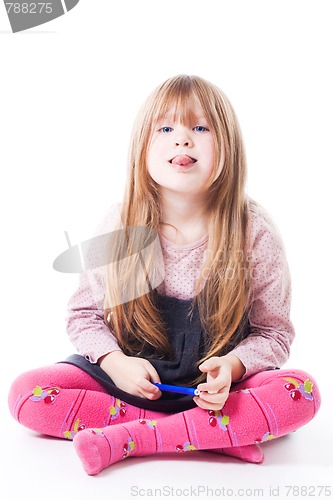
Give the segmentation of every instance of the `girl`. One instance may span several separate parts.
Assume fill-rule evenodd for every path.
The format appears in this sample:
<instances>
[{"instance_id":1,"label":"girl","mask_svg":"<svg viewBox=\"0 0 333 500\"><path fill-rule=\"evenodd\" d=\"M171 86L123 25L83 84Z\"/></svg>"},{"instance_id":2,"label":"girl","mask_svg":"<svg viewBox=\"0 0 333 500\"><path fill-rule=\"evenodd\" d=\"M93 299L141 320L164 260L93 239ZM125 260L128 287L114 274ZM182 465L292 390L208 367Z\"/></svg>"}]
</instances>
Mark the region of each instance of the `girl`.
<instances>
[{"instance_id":1,"label":"girl","mask_svg":"<svg viewBox=\"0 0 333 500\"><path fill-rule=\"evenodd\" d=\"M180 75L166 81L153 92L140 112L134 127L130 150L128 180L122 205L114 205L101 232L112 236L112 255L107 264L92 266L80 276L80 286L69 302L68 333L79 353L60 363L23 374L13 383L9 397L9 405L13 416L22 424L40 433L71 439L87 473L91 475L126 457L173 451L209 450L257 463L263 462L263 453L258 444L294 431L312 419L320 407L320 395L313 377L300 370L279 370L288 358L295 331L290 320L290 278L282 242L277 230L264 210L245 194L246 164L242 137L234 111L225 95L215 86L199 77ZM161 392L156 382L198 387L199 396L192 396ZM101 249L95 246L89 253L93 260ZM138 229L131 241L132 228Z\"/></svg>"}]
</instances>

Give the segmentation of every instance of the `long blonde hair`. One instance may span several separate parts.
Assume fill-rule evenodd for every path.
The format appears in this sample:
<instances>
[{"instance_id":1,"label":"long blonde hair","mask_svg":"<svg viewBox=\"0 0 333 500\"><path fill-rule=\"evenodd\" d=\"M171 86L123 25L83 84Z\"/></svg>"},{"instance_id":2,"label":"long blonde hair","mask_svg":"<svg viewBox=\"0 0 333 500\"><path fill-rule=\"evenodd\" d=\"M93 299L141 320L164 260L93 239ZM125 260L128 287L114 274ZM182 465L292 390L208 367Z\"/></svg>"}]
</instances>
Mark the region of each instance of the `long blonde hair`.
<instances>
[{"instance_id":1,"label":"long blonde hair","mask_svg":"<svg viewBox=\"0 0 333 500\"><path fill-rule=\"evenodd\" d=\"M149 174L146 161L152 131L157 121L174 106L176 116L186 122L191 116L191 103L194 97L199 101L213 135L216 164L207 185L208 194L205 210L208 215L208 240L205 258L195 286L195 296L192 303L197 304L201 322L207 336L207 347L203 358L198 361L198 365L212 356L224 354L243 337L248 321L248 308L251 284L247 249L250 201L245 193L246 165L244 146L237 118L229 101L222 91L212 84L197 76L179 75L164 82L150 95L138 115L133 129L129 152L128 177L121 209L121 223L124 228L137 226L150 228L158 233L162 224L158 186ZM124 261L115 267L109 266L106 282L105 309L104 320L127 355L140 355L148 346L157 358L167 358L172 356L165 326L155 304L153 290L125 303L119 304L118 291L129 285L128 277L134 276L138 279L138 258L132 260L131 269L125 268ZM198 373L198 378L192 381L194 385L205 378ZM142 273L141 280L147 282L147 277ZM221 173L215 178L221 166ZM224 147L224 163L222 152Z\"/></svg>"}]
</instances>

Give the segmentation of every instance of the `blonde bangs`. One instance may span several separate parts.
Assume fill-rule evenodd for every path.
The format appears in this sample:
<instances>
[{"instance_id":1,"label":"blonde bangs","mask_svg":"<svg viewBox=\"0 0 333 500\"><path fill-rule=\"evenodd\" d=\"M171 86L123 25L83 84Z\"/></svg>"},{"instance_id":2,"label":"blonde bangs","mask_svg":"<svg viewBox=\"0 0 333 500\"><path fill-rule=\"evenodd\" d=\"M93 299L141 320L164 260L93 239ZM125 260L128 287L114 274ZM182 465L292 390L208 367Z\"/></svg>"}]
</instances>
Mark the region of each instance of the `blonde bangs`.
<instances>
[{"instance_id":1,"label":"blonde bangs","mask_svg":"<svg viewBox=\"0 0 333 500\"><path fill-rule=\"evenodd\" d=\"M156 125L156 123L164 120L165 119L171 119L179 122L185 125L188 125L194 122L197 118L193 110L193 98L197 97L194 91L193 86L188 79L179 78L178 80L172 80L169 85L163 85L158 94L158 98L156 104L156 110L152 125Z\"/></svg>"}]
</instances>

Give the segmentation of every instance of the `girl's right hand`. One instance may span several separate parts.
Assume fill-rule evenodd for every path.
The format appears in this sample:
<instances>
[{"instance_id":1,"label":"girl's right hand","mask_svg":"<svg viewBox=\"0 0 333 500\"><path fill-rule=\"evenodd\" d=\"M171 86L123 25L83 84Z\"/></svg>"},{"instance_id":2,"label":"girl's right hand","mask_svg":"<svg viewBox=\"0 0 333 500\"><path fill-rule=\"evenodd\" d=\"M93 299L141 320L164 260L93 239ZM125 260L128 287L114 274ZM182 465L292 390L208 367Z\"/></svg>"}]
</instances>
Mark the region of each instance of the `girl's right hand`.
<instances>
[{"instance_id":1,"label":"girl's right hand","mask_svg":"<svg viewBox=\"0 0 333 500\"><path fill-rule=\"evenodd\" d=\"M113 381L117 387L126 392L133 395L152 400L160 398L162 392L151 382L161 382L158 373L150 362L144 358L127 356L122 351L118 350L102 356L98 361L99 365Z\"/></svg>"}]
</instances>

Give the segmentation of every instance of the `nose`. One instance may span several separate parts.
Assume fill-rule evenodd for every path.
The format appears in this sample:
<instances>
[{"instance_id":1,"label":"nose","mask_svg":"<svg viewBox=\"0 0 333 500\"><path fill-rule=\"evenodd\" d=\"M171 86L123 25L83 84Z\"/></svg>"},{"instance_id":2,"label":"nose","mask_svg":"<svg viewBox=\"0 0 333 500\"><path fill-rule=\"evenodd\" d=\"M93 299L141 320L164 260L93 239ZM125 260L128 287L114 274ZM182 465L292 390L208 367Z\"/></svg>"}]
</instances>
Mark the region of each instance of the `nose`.
<instances>
[{"instance_id":1,"label":"nose","mask_svg":"<svg viewBox=\"0 0 333 500\"><path fill-rule=\"evenodd\" d=\"M182 128L178 129L175 135L175 145L178 146L182 146L191 147L193 146L193 142L190 136L189 132L186 127L180 127Z\"/></svg>"}]
</instances>

